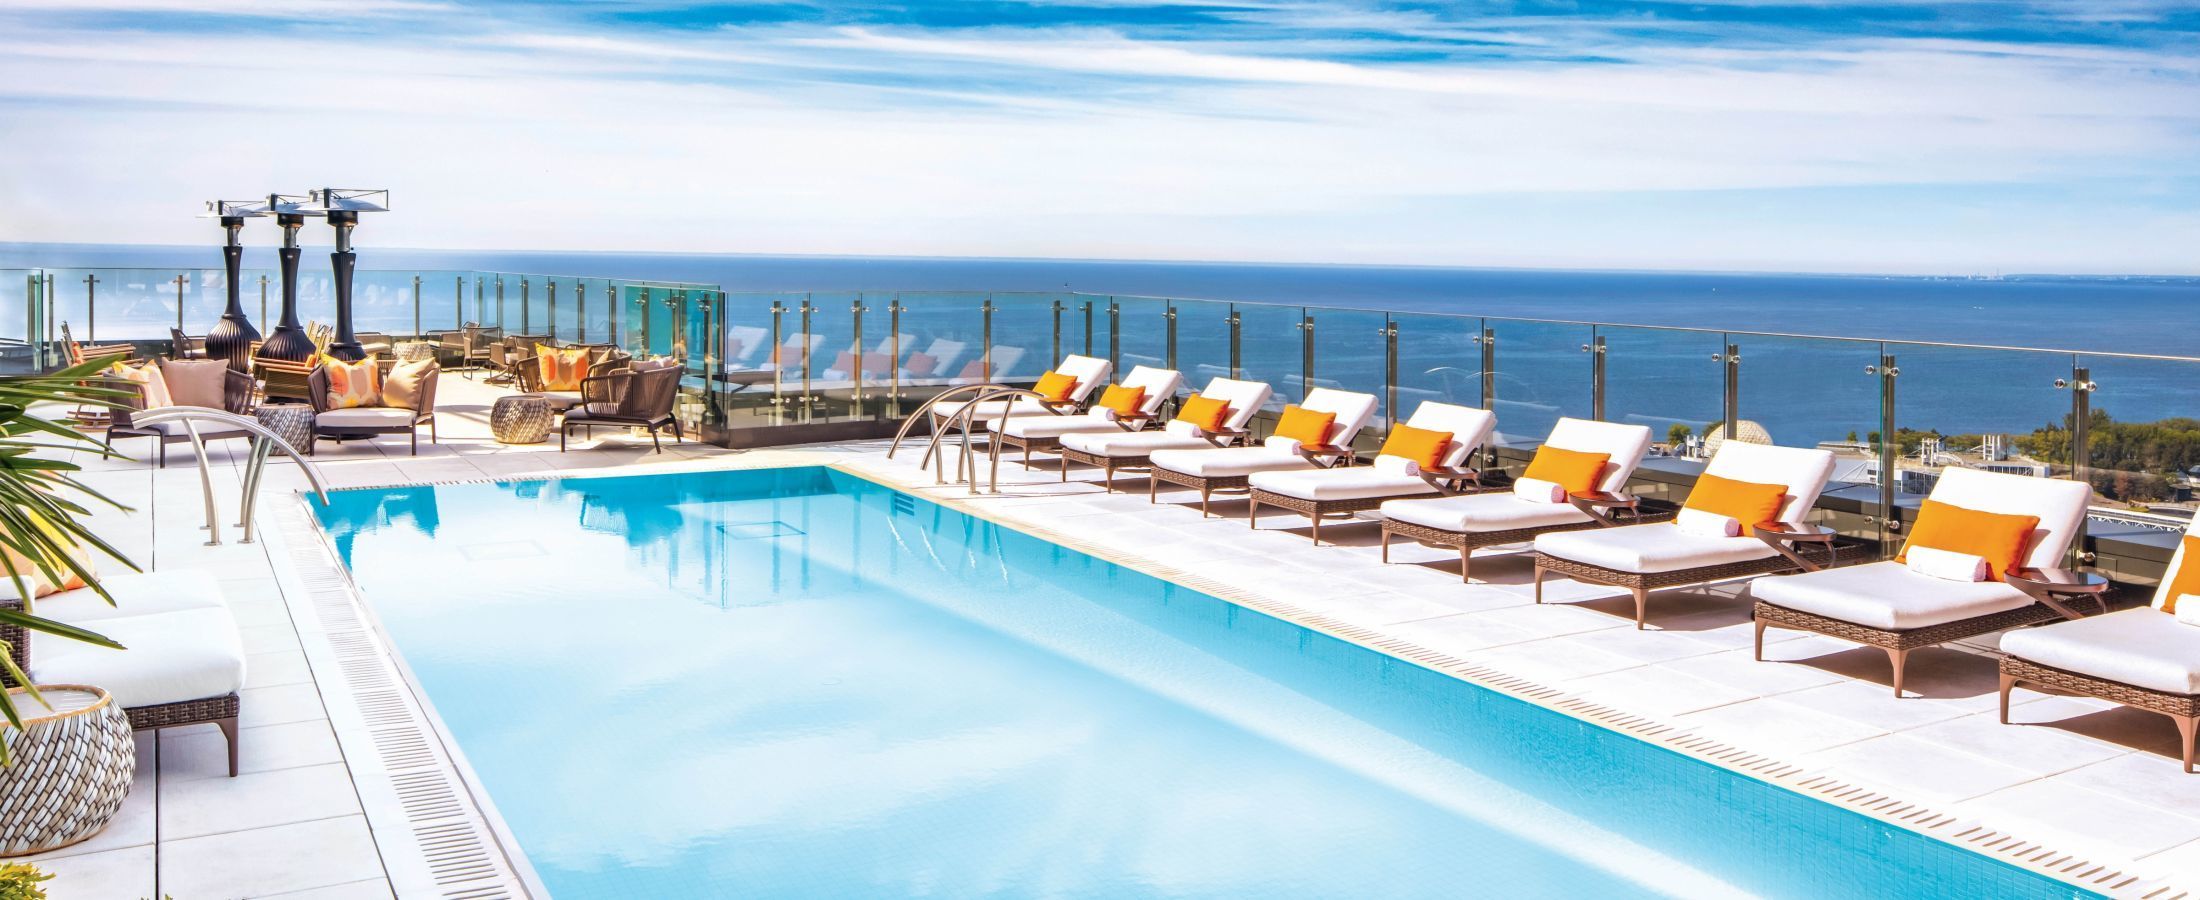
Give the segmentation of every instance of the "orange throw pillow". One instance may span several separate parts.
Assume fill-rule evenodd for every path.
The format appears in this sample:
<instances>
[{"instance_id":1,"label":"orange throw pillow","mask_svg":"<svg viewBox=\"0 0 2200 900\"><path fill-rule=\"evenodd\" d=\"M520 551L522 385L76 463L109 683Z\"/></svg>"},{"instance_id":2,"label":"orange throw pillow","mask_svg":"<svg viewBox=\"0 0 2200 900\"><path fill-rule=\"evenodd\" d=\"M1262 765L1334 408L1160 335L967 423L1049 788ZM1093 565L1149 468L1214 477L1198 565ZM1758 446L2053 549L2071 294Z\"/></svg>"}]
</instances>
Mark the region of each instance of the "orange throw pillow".
<instances>
[{"instance_id":1,"label":"orange throw pillow","mask_svg":"<svg viewBox=\"0 0 2200 900\"><path fill-rule=\"evenodd\" d=\"M1432 469L1440 463L1450 448L1453 437L1451 433L1418 428L1405 424L1394 425L1378 454L1411 460L1424 469Z\"/></svg>"},{"instance_id":2,"label":"orange throw pillow","mask_svg":"<svg viewBox=\"0 0 2200 900\"><path fill-rule=\"evenodd\" d=\"M1145 389L1141 387L1116 385L1106 388L1097 405L1113 411L1120 417L1134 416L1140 412L1145 398Z\"/></svg>"},{"instance_id":3,"label":"orange throw pillow","mask_svg":"<svg viewBox=\"0 0 2200 900\"><path fill-rule=\"evenodd\" d=\"M2169 589L2164 594L2162 612L2174 613L2179 598L2185 594L2200 594L2200 536L2186 535L2182 537L2183 558L2178 570L2171 576Z\"/></svg>"},{"instance_id":4,"label":"orange throw pillow","mask_svg":"<svg viewBox=\"0 0 2200 900\"><path fill-rule=\"evenodd\" d=\"M1049 402L1066 402L1079 383L1073 376L1051 371L1044 372L1032 389Z\"/></svg>"},{"instance_id":5,"label":"orange throw pillow","mask_svg":"<svg viewBox=\"0 0 2200 900\"><path fill-rule=\"evenodd\" d=\"M1594 490L1609 458L1609 454L1577 451L1547 445L1540 447L1523 473L1522 478L1540 480L1557 484L1569 494Z\"/></svg>"},{"instance_id":6,"label":"orange throw pillow","mask_svg":"<svg viewBox=\"0 0 2200 900\"><path fill-rule=\"evenodd\" d=\"M1183 402L1176 417L1176 421L1186 422L1208 432L1215 432L1221 430L1230 413L1227 403L1221 399L1194 395Z\"/></svg>"},{"instance_id":7,"label":"orange throw pillow","mask_svg":"<svg viewBox=\"0 0 2200 900\"><path fill-rule=\"evenodd\" d=\"M1701 475L1684 503L1684 507L1735 519L1746 534L1754 525L1777 520L1779 511L1786 499L1786 485L1755 483L1730 479L1706 473Z\"/></svg>"},{"instance_id":8,"label":"orange throw pillow","mask_svg":"<svg viewBox=\"0 0 2200 900\"><path fill-rule=\"evenodd\" d=\"M1305 446L1323 446L1328 444L1336 416L1334 412L1324 412L1307 409L1296 405L1287 405L1272 433L1276 436L1293 439Z\"/></svg>"},{"instance_id":9,"label":"orange throw pillow","mask_svg":"<svg viewBox=\"0 0 2200 900\"><path fill-rule=\"evenodd\" d=\"M1923 503L1898 561L1904 561L1909 547L1924 547L1981 557L1989 564L1989 580L2001 581L2008 570L2019 567L2039 521L2039 517L1986 512L1926 499Z\"/></svg>"},{"instance_id":10,"label":"orange throw pillow","mask_svg":"<svg viewBox=\"0 0 2200 900\"><path fill-rule=\"evenodd\" d=\"M350 363L325 355L320 360L328 376L329 390L325 399L328 409L338 409L379 406L381 402L381 390L378 365L371 357L356 363Z\"/></svg>"}]
</instances>

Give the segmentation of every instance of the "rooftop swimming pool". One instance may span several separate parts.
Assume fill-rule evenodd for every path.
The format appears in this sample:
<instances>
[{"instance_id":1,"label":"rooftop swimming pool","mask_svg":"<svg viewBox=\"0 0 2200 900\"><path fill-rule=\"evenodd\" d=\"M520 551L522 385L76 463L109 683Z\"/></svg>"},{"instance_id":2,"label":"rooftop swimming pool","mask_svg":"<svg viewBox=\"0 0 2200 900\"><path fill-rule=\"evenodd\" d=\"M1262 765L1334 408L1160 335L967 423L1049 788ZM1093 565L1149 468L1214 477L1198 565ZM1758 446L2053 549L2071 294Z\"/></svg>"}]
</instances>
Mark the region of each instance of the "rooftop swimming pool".
<instances>
[{"instance_id":1,"label":"rooftop swimming pool","mask_svg":"<svg viewBox=\"0 0 2200 900\"><path fill-rule=\"evenodd\" d=\"M783 469L338 491L320 517L388 634L545 886L558 898L749 896L1346 897L2084 896L2081 890L1463 681L827 468Z\"/></svg>"}]
</instances>

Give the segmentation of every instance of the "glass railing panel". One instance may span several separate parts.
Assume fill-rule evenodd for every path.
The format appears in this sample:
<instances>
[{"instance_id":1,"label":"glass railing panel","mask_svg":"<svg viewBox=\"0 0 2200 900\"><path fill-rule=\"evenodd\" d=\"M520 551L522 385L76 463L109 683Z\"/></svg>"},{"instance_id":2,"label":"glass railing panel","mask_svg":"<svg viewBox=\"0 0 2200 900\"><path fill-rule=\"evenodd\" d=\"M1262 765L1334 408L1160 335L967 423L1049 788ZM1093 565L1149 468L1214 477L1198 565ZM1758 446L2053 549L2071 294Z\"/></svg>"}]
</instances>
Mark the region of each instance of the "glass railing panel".
<instances>
[{"instance_id":1,"label":"glass railing panel","mask_svg":"<svg viewBox=\"0 0 2200 900\"><path fill-rule=\"evenodd\" d=\"M1437 402L1483 407L1480 333L1483 322L1480 318L1429 314L1394 314L1389 318L1397 333L1397 380L1390 418L1403 423L1422 402Z\"/></svg>"},{"instance_id":2,"label":"glass railing panel","mask_svg":"<svg viewBox=\"0 0 2200 900\"><path fill-rule=\"evenodd\" d=\"M1268 384L1273 392L1264 412L1278 415L1285 405L1298 403L1303 399L1306 375L1305 358L1307 333L1303 325L1306 312L1304 307L1238 303L1231 306L1238 320L1238 378Z\"/></svg>"},{"instance_id":3,"label":"glass railing panel","mask_svg":"<svg viewBox=\"0 0 2200 900\"><path fill-rule=\"evenodd\" d=\"M1107 330L1100 343L1103 354L1111 354L1115 370L1126 374L1140 366L1167 369L1176 367L1168 347L1168 331L1171 322L1168 302L1164 299L1134 296L1110 296L1102 301L1100 325Z\"/></svg>"},{"instance_id":4,"label":"glass railing panel","mask_svg":"<svg viewBox=\"0 0 2200 900\"><path fill-rule=\"evenodd\" d=\"M1656 452L1686 458L1700 458L1722 440L1725 398L1724 337L1721 333L1666 329L1596 326L1596 336L1604 339L1606 375L1606 420L1649 426Z\"/></svg>"},{"instance_id":5,"label":"glass railing panel","mask_svg":"<svg viewBox=\"0 0 2200 900\"><path fill-rule=\"evenodd\" d=\"M1819 502L1819 521L1856 536L1879 540L1891 536L1881 527L1885 514L1878 480L1879 454L1869 436L1881 429L1883 409L1879 361L1884 348L1880 342L1757 335L1730 335L1727 340L1737 349L1737 401L1743 431L1780 446L1826 449L1835 455L1835 468Z\"/></svg>"},{"instance_id":6,"label":"glass railing panel","mask_svg":"<svg viewBox=\"0 0 2200 900\"><path fill-rule=\"evenodd\" d=\"M1594 358L1583 350L1594 343L1594 328L1584 325L1488 318L1485 323L1494 340L1491 410L1497 418L1495 443L1502 448L1530 449L1541 445L1561 417L1594 418Z\"/></svg>"},{"instance_id":7,"label":"glass railing panel","mask_svg":"<svg viewBox=\"0 0 2200 900\"><path fill-rule=\"evenodd\" d=\"M1177 369L1182 372L1186 392L1197 393L1216 377L1236 377L1233 371L1229 322L1233 304L1210 301L1171 299L1169 303L1175 335Z\"/></svg>"},{"instance_id":8,"label":"glass railing panel","mask_svg":"<svg viewBox=\"0 0 2200 900\"><path fill-rule=\"evenodd\" d=\"M1030 387L1044 372L1054 369L1071 349L1058 344L1056 328L1056 307L1062 295L1033 292L998 292L991 295L992 380L1020 387Z\"/></svg>"},{"instance_id":9,"label":"glass railing panel","mask_svg":"<svg viewBox=\"0 0 2200 900\"><path fill-rule=\"evenodd\" d=\"M1105 358L1107 353L1105 323L1106 298L1080 294L1064 294L1057 297L1064 307L1060 321L1060 344L1062 353ZM1115 377L1119 380L1121 372L1117 372Z\"/></svg>"},{"instance_id":10,"label":"glass railing panel","mask_svg":"<svg viewBox=\"0 0 2200 900\"><path fill-rule=\"evenodd\" d=\"M2060 478L2069 477L2070 451L2068 439L2073 397L2066 388L2076 359L2067 353L1889 343L1888 352L1896 358L1899 375L1895 380L1895 432L1890 436L1868 435L1869 441L1891 440L1896 457L1897 505L1914 506L1948 467L1967 467Z\"/></svg>"},{"instance_id":11,"label":"glass railing panel","mask_svg":"<svg viewBox=\"0 0 2200 900\"><path fill-rule=\"evenodd\" d=\"M411 272L370 270L354 272L352 324L355 334L386 336L393 342L416 334L424 324L416 320L415 298L426 291L426 277ZM328 321L334 322L333 298ZM376 343L362 336L362 343Z\"/></svg>"},{"instance_id":12,"label":"glass railing panel","mask_svg":"<svg viewBox=\"0 0 2200 900\"><path fill-rule=\"evenodd\" d=\"M1307 308L1306 314L1311 323L1312 367L1307 374L1310 387L1335 389L1373 395L1377 402L1374 415L1363 434L1371 437L1383 433L1388 412L1386 382L1387 314L1377 311L1330 308Z\"/></svg>"},{"instance_id":13,"label":"glass railing panel","mask_svg":"<svg viewBox=\"0 0 2200 900\"><path fill-rule=\"evenodd\" d=\"M0 374L25 374L38 371L40 367L40 351L43 338L43 322L38 310L37 298L43 287L42 271L33 269L0 269Z\"/></svg>"},{"instance_id":14,"label":"glass railing panel","mask_svg":"<svg viewBox=\"0 0 2200 900\"><path fill-rule=\"evenodd\" d=\"M101 269L49 269L54 278L56 322L68 325L69 333L80 343L165 342L178 323L179 295L193 290L202 279L198 271L179 269ZM179 291L178 276L187 279Z\"/></svg>"},{"instance_id":15,"label":"glass railing panel","mask_svg":"<svg viewBox=\"0 0 2200 900\"><path fill-rule=\"evenodd\" d=\"M776 348L781 344L786 309L799 307L802 295L755 292L725 294L720 309L718 358L720 402L728 427L738 428L782 424L788 394L783 371L776 363ZM603 320L608 329L609 314Z\"/></svg>"},{"instance_id":16,"label":"glass railing panel","mask_svg":"<svg viewBox=\"0 0 2200 900\"><path fill-rule=\"evenodd\" d=\"M508 276L507 289L508 299L520 322L520 330L529 334L551 335L554 324L548 315L547 298L547 277L522 273Z\"/></svg>"},{"instance_id":17,"label":"glass railing panel","mask_svg":"<svg viewBox=\"0 0 2200 900\"><path fill-rule=\"evenodd\" d=\"M811 398L810 413L814 420L841 420L860 415L863 367L878 337L878 328L858 329L855 310L861 298L858 292L815 292L806 296L808 314L804 318L798 305L796 314L805 324L809 336L808 383Z\"/></svg>"},{"instance_id":18,"label":"glass railing panel","mask_svg":"<svg viewBox=\"0 0 2200 900\"><path fill-rule=\"evenodd\" d=\"M890 314L888 326L904 336L902 354L892 381L898 386L902 406L908 410L937 394L957 386L982 384L988 381L986 363L985 293L973 292L905 292L898 294L898 325Z\"/></svg>"},{"instance_id":19,"label":"glass railing panel","mask_svg":"<svg viewBox=\"0 0 2200 900\"><path fill-rule=\"evenodd\" d=\"M2200 383L2200 362L2190 360L2080 355L2075 364L2082 369L2088 411L2085 479L2091 483L2102 509L2189 518L2195 513L2194 492L2200 485L2200 393L2193 386ZM2017 442L2045 450L2068 443L2054 428L2019 435Z\"/></svg>"}]
</instances>

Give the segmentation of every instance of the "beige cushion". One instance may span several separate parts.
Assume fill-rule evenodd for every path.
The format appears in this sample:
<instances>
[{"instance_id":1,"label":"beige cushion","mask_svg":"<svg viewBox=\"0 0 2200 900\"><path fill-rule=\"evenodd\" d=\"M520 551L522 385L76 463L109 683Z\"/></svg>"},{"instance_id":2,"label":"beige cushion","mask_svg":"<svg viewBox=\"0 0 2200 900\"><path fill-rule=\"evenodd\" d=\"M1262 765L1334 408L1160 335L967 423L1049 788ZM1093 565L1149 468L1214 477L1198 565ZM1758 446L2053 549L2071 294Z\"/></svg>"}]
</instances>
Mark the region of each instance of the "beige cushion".
<instances>
[{"instance_id":1,"label":"beige cushion","mask_svg":"<svg viewBox=\"0 0 2200 900\"><path fill-rule=\"evenodd\" d=\"M1437 488L1418 476L1405 475L1372 466L1332 469L1313 468L1300 471L1268 471L1253 473L1249 480L1252 487L1268 492L1301 499L1323 501L1407 496L1439 493Z\"/></svg>"},{"instance_id":2,"label":"beige cushion","mask_svg":"<svg viewBox=\"0 0 2200 900\"><path fill-rule=\"evenodd\" d=\"M2150 607L2129 610L2009 632L2003 636L2000 646L2005 653L2040 664L2152 690L2178 694L2200 694L2200 627L2181 624L2171 615Z\"/></svg>"},{"instance_id":3,"label":"beige cushion","mask_svg":"<svg viewBox=\"0 0 2200 900\"><path fill-rule=\"evenodd\" d=\"M31 675L40 684L74 683L95 685L106 689L122 707L129 708L224 696L242 688L245 676L245 658L236 626L226 608L198 608L100 620L95 630L129 649L116 650L40 633L31 633Z\"/></svg>"},{"instance_id":4,"label":"beige cushion","mask_svg":"<svg viewBox=\"0 0 2200 900\"><path fill-rule=\"evenodd\" d=\"M982 422L983 426L1020 438L1055 438L1074 433L1096 433L1119 432L1123 429L1103 413L1077 415L1040 415L1018 416Z\"/></svg>"},{"instance_id":5,"label":"beige cushion","mask_svg":"<svg viewBox=\"0 0 2200 900\"><path fill-rule=\"evenodd\" d=\"M229 368L226 360L163 360L159 362L163 380L174 405L203 407L219 410L225 409L225 385Z\"/></svg>"},{"instance_id":6,"label":"beige cushion","mask_svg":"<svg viewBox=\"0 0 2200 900\"><path fill-rule=\"evenodd\" d=\"M1399 500L1384 503L1380 510L1386 518L1426 527L1456 532L1489 532L1579 524L1590 520L1587 514L1568 503L1538 503L1522 500L1510 492L1466 496Z\"/></svg>"},{"instance_id":7,"label":"beige cushion","mask_svg":"<svg viewBox=\"0 0 2200 900\"><path fill-rule=\"evenodd\" d=\"M202 441L206 440L221 439L248 435L249 432L209 421L200 420L189 423L182 421L170 421L139 425L134 427L159 433L165 437L186 438L190 435L189 427L195 426Z\"/></svg>"},{"instance_id":8,"label":"beige cushion","mask_svg":"<svg viewBox=\"0 0 2200 900\"><path fill-rule=\"evenodd\" d=\"M140 385L144 409L151 410L167 407L174 404L157 362L149 361L138 365L119 364L112 370L117 377Z\"/></svg>"},{"instance_id":9,"label":"beige cushion","mask_svg":"<svg viewBox=\"0 0 2200 900\"><path fill-rule=\"evenodd\" d=\"M1154 467L1205 478L1245 476L1260 472L1317 469L1315 463L1295 453L1263 445L1259 446L1157 451L1150 456Z\"/></svg>"},{"instance_id":10,"label":"beige cushion","mask_svg":"<svg viewBox=\"0 0 2200 900\"><path fill-rule=\"evenodd\" d=\"M1778 555L1771 547L1755 537L1713 537L1686 534L1669 522L1540 535L1535 540L1535 550L1552 556L1624 572L1653 573L1735 563Z\"/></svg>"},{"instance_id":11,"label":"beige cushion","mask_svg":"<svg viewBox=\"0 0 2200 900\"><path fill-rule=\"evenodd\" d=\"M1907 630L2018 609L2035 603L2033 598L2001 581L1964 582L1937 578L1913 572L1901 563L1887 561L1760 579L1752 583L1752 595L1765 602L1873 628L1892 630Z\"/></svg>"},{"instance_id":12,"label":"beige cushion","mask_svg":"<svg viewBox=\"0 0 2200 900\"><path fill-rule=\"evenodd\" d=\"M339 427L393 427L411 425L417 414L415 410L384 407L356 407L319 413L316 417L316 426Z\"/></svg>"},{"instance_id":13,"label":"beige cushion","mask_svg":"<svg viewBox=\"0 0 2200 900\"><path fill-rule=\"evenodd\" d=\"M191 609L222 608L224 604L218 584L210 572L203 570L179 570L174 572L130 573L101 577L101 583L116 601L112 606L90 589L79 589L51 595L34 601L33 611L40 616L71 624L94 622L116 618Z\"/></svg>"},{"instance_id":14,"label":"beige cushion","mask_svg":"<svg viewBox=\"0 0 2200 900\"><path fill-rule=\"evenodd\" d=\"M431 374L438 372L438 365L433 358L411 362L399 363L392 368L383 380L381 388L382 406L418 410L424 383Z\"/></svg>"},{"instance_id":15,"label":"beige cushion","mask_svg":"<svg viewBox=\"0 0 2200 900\"><path fill-rule=\"evenodd\" d=\"M1158 450L1212 448L1213 444L1202 438L1162 431L1127 432L1114 431L1110 432L1091 432L1066 434L1061 439L1062 445L1082 452L1109 457L1131 457L1144 456Z\"/></svg>"}]
</instances>

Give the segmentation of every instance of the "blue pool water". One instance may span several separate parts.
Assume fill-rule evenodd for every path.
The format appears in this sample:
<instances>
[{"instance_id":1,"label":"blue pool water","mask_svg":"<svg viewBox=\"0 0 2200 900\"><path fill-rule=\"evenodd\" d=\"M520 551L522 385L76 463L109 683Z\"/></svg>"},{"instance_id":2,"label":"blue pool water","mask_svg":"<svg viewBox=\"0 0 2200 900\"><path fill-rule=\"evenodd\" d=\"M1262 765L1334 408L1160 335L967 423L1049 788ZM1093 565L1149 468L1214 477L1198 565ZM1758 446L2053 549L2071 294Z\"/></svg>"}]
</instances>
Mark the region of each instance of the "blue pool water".
<instances>
[{"instance_id":1,"label":"blue pool water","mask_svg":"<svg viewBox=\"0 0 2200 900\"><path fill-rule=\"evenodd\" d=\"M1140 897L2078 896L2070 887L1487 690L824 468L340 491L320 516L379 617L548 889L558 898L955 896Z\"/></svg>"}]
</instances>

